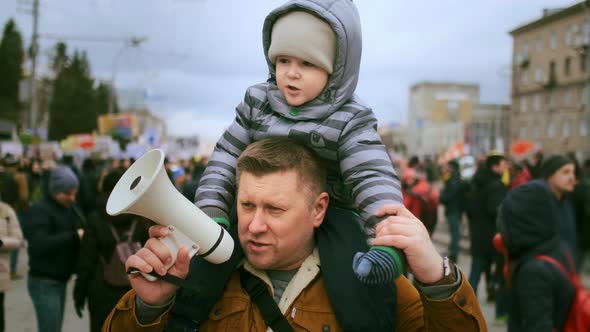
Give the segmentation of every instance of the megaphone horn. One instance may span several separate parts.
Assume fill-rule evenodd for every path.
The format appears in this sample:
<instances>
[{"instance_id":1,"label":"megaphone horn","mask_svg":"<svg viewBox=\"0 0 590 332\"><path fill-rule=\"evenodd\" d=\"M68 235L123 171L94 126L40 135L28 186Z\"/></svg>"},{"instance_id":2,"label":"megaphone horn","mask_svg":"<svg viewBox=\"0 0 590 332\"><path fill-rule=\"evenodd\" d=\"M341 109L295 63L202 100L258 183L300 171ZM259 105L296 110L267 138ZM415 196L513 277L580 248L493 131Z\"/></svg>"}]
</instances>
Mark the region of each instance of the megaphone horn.
<instances>
[{"instance_id":1,"label":"megaphone horn","mask_svg":"<svg viewBox=\"0 0 590 332\"><path fill-rule=\"evenodd\" d=\"M218 264L227 261L233 252L234 241L224 228L215 222L190 201L183 196L173 185L169 179L164 168L164 152L159 149L153 149L142 156L125 172L112 191L107 202L106 209L108 214L114 216L125 213L135 214L149 219L159 224L169 226L171 231L169 236L160 239L171 251L173 258L171 263L167 265L167 269L174 264L180 245L184 245L191 248L191 256L197 254L212 263ZM149 280L155 280L154 277L144 274Z\"/></svg>"}]
</instances>

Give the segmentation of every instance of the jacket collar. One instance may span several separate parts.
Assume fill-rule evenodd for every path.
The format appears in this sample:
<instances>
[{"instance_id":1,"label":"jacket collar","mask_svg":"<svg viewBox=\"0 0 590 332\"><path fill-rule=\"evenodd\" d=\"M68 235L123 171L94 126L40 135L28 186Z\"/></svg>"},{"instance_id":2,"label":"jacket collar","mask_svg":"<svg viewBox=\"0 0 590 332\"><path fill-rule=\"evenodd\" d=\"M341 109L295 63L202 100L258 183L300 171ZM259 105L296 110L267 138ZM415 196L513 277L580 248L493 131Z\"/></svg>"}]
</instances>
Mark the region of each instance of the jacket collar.
<instances>
[{"instance_id":1,"label":"jacket collar","mask_svg":"<svg viewBox=\"0 0 590 332\"><path fill-rule=\"evenodd\" d=\"M310 255L306 258L297 272L286 288L278 304L281 313L285 314L287 310L301 293L316 277L320 272L320 258L317 246ZM274 295L274 290L268 274L263 270L255 268L251 263L244 259L243 265L246 270L263 281L271 291L271 295Z\"/></svg>"}]
</instances>

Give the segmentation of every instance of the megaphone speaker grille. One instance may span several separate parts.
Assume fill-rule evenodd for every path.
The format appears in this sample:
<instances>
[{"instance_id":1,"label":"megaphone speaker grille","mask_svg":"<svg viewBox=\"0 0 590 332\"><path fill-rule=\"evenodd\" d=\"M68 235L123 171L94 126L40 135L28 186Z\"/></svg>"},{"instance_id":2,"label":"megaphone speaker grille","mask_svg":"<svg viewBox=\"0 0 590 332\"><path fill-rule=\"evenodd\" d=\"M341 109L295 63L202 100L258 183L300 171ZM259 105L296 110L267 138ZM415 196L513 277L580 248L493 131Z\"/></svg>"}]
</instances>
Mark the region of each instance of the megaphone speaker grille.
<instances>
[{"instance_id":1,"label":"megaphone speaker grille","mask_svg":"<svg viewBox=\"0 0 590 332\"><path fill-rule=\"evenodd\" d=\"M117 215L123 213L138 200L146 189L158 174L164 163L164 154L162 150L158 149L154 149L145 154L139 159L128 169L117 183L112 192L107 203L106 209L108 214L113 215Z\"/></svg>"}]
</instances>

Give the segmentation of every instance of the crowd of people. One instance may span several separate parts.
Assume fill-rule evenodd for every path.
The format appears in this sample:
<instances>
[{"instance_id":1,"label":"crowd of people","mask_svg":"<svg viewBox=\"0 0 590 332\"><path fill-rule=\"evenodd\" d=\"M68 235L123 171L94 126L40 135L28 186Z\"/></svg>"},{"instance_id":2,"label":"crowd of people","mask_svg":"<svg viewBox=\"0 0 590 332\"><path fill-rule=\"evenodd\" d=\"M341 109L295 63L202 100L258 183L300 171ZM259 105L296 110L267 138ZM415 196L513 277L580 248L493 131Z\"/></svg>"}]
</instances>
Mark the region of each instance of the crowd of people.
<instances>
[{"instance_id":1,"label":"crowd of people","mask_svg":"<svg viewBox=\"0 0 590 332\"><path fill-rule=\"evenodd\" d=\"M573 290L565 277L559 275L559 270L535 258L540 255L553 255L567 267L571 258L573 271L582 271L584 259L590 249L587 239L590 239L590 159L584 161L581 165L572 154L566 156L556 155L545 158L540 150L531 155L518 161L497 153L492 153L480 159L475 174L468 178L462 177L459 163L455 160L448 161L435 170L413 157L402 175L406 206L416 215L426 215L420 209L436 209L438 203L444 206L444 220L448 226L450 237L447 254L457 262L463 221L468 227L471 262L469 282L477 294L482 276L486 281L486 300L495 303L496 322L499 326L508 323L510 331L549 330L551 326L563 326L573 295ZM493 241L496 234L501 234L507 244L504 248L496 248ZM441 179L427 178L429 174L441 174ZM420 201L414 198L417 194L422 196ZM557 275L559 283L553 282Z\"/></svg>"},{"instance_id":2,"label":"crowd of people","mask_svg":"<svg viewBox=\"0 0 590 332\"><path fill-rule=\"evenodd\" d=\"M438 166L411 158L406 169L400 171L404 204L411 213L419 218L430 236L436 231L437 220L447 222L450 238L447 255L454 262L458 262L462 223L468 224L471 261L470 272L466 279L477 295L481 278L485 278L486 301L495 302L497 323L509 320L510 330L521 331L534 322L549 324L563 324L574 291L565 278L545 263L534 259L534 255L549 254L556 257L567 266L569 256L579 272L588 249L589 227L590 159L581 165L571 156L554 156L544 159L537 153L536 163L525 160L518 163L497 153L481 158L473 178L462 178L459 163L453 160ZM148 229L152 222L132 215L110 216L105 213L106 201L116 182L134 161L130 159L86 160L77 168L66 155L61 161L28 159L5 154L0 171L1 191L0 264L4 264L6 273L0 276L0 290L7 291L10 280L23 278L17 272L17 253L26 241L29 258L27 285L40 326L58 331L62 323L67 281L74 275L76 279L73 296L76 311L81 317L87 304L90 315L90 331L100 331L105 320L117 303L131 288L124 271L124 263L128 257L120 257L117 248L122 243L136 243L133 253L138 251L150 237ZM206 166L207 159L196 158L192 160L173 163L166 160L165 167L171 181L186 198L192 201ZM503 253L494 248L493 237L500 232L509 240ZM440 205L444 206L444 213L433 217L427 212ZM558 282L542 283L542 276ZM557 311L555 303L563 303Z\"/></svg>"},{"instance_id":3,"label":"crowd of people","mask_svg":"<svg viewBox=\"0 0 590 332\"><path fill-rule=\"evenodd\" d=\"M411 158L406 169L397 172L377 131L377 120L370 107L354 94L359 77L362 42L360 16L352 1L293 0L271 11L263 21L263 51L268 65L268 80L249 87L236 110L236 117L218 141L209 160L164 164L173 185L232 237L236 244L230 260L216 265L203 259L209 252L190 257L188 247L174 254L159 239L168 234L168 228L136 216L108 216L105 211L106 199L133 160L84 161L79 169L69 156L60 160L27 160L5 155L0 180L2 198L11 209L0 248L8 252L22 245L21 225L29 256L27 283L40 331L60 332L64 316L67 280L76 275L73 297L76 313L81 316L88 305L91 331L266 331L269 327L274 331L393 331L484 331L488 330L476 294L482 274L486 277L487 299L495 301L497 320L509 319L509 331L561 331L574 290L563 291L564 279L555 279L554 267L538 260L537 255L550 256L579 270L587 242L578 239L588 233L588 181L571 157L536 158L534 163L518 165L495 153L483 158L471 180L463 179L458 161L437 165L430 159ZM439 220L438 206L442 203L451 238L446 255L440 255L431 239ZM472 261L468 276L459 267L461 226L464 215L469 223ZM500 233L502 246L494 247L496 233ZM153 282L143 277L144 273L157 277ZM544 297L532 306L533 296ZM129 268L143 272L126 275ZM0 250L0 260L8 254Z\"/></svg>"},{"instance_id":4,"label":"crowd of people","mask_svg":"<svg viewBox=\"0 0 590 332\"><path fill-rule=\"evenodd\" d=\"M77 315L82 316L86 304L90 315L90 331L100 331L105 318L117 302L131 287L123 267L126 259L119 253L126 244L133 244L131 254L141 248L148 238L148 227L152 222L132 215L108 216L105 210L106 202L110 193L119 179L134 160L129 158L102 160L88 158L79 165L75 165L71 156L65 156L61 159L49 158L44 160L27 158L6 154L0 162L0 264L5 267L0 274L0 312L1 332L4 326L4 293L9 287L10 279L15 280L24 278L18 272L18 251L26 245L29 261L27 280L27 288L36 313L37 323L40 331L60 331L63 320L65 303L67 299L66 288L68 280L75 276L73 300ZM165 167L170 179L182 193L192 200L207 159L192 159L174 164L166 160Z\"/></svg>"}]
</instances>

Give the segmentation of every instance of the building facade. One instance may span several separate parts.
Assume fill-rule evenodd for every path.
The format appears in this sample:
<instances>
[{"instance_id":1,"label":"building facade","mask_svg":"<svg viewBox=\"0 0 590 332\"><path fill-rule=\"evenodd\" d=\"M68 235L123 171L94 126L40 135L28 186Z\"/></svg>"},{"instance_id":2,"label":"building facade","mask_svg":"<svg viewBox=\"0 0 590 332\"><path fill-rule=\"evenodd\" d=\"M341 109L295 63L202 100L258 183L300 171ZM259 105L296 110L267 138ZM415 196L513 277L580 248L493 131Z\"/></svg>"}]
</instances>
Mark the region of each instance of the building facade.
<instances>
[{"instance_id":1,"label":"building facade","mask_svg":"<svg viewBox=\"0 0 590 332\"><path fill-rule=\"evenodd\" d=\"M590 98L589 80L590 76L590 57L589 53L590 33L590 6L582 2L566 8L549 10L545 8L541 17L529 23L518 27L510 32L513 38L512 71L512 105L510 115L510 140L522 139L532 141L541 146L545 154L574 152L580 159L590 157L590 113L588 109Z\"/></svg>"},{"instance_id":2,"label":"building facade","mask_svg":"<svg viewBox=\"0 0 590 332\"><path fill-rule=\"evenodd\" d=\"M464 124L470 122L474 105L479 102L480 95L479 84L469 84L442 82L421 82L412 86L410 90L409 111L408 119L409 135L407 144L410 155L414 154L422 156L439 154L456 142L464 139Z\"/></svg>"},{"instance_id":3,"label":"building facade","mask_svg":"<svg viewBox=\"0 0 590 332\"><path fill-rule=\"evenodd\" d=\"M470 153L475 156L485 155L493 150L501 152L506 152L508 148L507 145L507 139L509 136L509 128L510 106L503 104L478 104L474 106L471 122L467 123L465 129L465 142L470 148Z\"/></svg>"},{"instance_id":4,"label":"building facade","mask_svg":"<svg viewBox=\"0 0 590 332\"><path fill-rule=\"evenodd\" d=\"M509 105L497 104L480 104L480 85L448 82L420 82L411 87L410 92L408 123L405 145L407 146L409 155L428 156L435 157L446 152L450 148L460 142L465 148L465 153L477 156L496 150L502 152L506 151L507 139L509 132Z\"/></svg>"}]
</instances>

